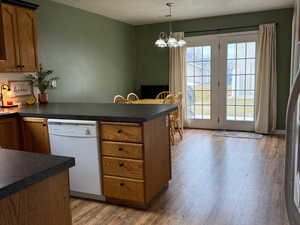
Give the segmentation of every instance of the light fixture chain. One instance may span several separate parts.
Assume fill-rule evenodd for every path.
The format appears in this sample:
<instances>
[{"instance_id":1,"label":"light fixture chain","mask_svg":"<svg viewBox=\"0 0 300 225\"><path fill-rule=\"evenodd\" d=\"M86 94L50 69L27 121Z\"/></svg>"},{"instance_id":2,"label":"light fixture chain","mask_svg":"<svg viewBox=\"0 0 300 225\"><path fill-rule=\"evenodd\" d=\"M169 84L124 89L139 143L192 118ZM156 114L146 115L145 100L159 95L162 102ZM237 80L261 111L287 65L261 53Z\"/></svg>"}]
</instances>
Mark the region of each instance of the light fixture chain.
<instances>
[{"instance_id":1,"label":"light fixture chain","mask_svg":"<svg viewBox=\"0 0 300 225\"><path fill-rule=\"evenodd\" d=\"M173 36L172 23L172 6L175 4L170 2L166 4L169 9L169 15L167 15L165 16L169 18L169 35L163 32L160 33L159 38L155 43L155 45L161 48L170 47L168 48L177 47L181 47L185 45L187 43L183 40L179 40L179 41Z\"/></svg>"}]
</instances>

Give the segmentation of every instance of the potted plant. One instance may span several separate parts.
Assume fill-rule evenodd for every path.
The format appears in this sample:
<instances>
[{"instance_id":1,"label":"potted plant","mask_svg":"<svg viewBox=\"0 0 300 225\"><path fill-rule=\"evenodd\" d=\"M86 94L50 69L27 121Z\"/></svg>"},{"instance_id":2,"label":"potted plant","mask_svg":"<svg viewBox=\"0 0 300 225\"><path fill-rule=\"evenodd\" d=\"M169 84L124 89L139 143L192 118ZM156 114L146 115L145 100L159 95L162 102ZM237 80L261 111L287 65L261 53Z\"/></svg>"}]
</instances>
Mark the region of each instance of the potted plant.
<instances>
[{"instance_id":1,"label":"potted plant","mask_svg":"<svg viewBox=\"0 0 300 225\"><path fill-rule=\"evenodd\" d=\"M40 71L34 74L30 74L26 75L26 78L32 81L34 87L37 87L39 90L38 99L40 104L47 103L48 103L48 95L47 90L50 88L54 88L55 84L54 86L55 82L60 78L56 77L48 77L51 76L53 74L53 70L43 70L42 66L40 66Z\"/></svg>"}]
</instances>

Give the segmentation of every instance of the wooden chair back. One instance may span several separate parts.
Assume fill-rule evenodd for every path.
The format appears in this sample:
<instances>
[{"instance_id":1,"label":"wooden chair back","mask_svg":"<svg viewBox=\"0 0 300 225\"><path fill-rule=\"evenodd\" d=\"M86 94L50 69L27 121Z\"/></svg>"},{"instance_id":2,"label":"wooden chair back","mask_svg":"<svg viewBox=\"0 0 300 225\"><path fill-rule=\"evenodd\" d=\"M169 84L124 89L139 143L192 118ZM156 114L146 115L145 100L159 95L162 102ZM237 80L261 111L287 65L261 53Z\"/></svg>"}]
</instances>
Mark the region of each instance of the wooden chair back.
<instances>
[{"instance_id":1,"label":"wooden chair back","mask_svg":"<svg viewBox=\"0 0 300 225\"><path fill-rule=\"evenodd\" d=\"M172 115L177 119L183 120L182 119L182 111L183 97L182 93L179 93L175 94L170 94L164 99L164 103L167 104L176 104L178 106L178 110L174 112L171 113L171 115Z\"/></svg>"},{"instance_id":2,"label":"wooden chair back","mask_svg":"<svg viewBox=\"0 0 300 225\"><path fill-rule=\"evenodd\" d=\"M163 91L159 93L156 97L156 99L164 99L171 93L168 91Z\"/></svg>"},{"instance_id":3,"label":"wooden chair back","mask_svg":"<svg viewBox=\"0 0 300 225\"><path fill-rule=\"evenodd\" d=\"M115 104L126 104L127 102L127 101L124 97L120 95L116 95L114 98L114 100L113 100Z\"/></svg>"},{"instance_id":4,"label":"wooden chair back","mask_svg":"<svg viewBox=\"0 0 300 225\"><path fill-rule=\"evenodd\" d=\"M180 117L180 119L182 119L181 117L182 113L183 101L183 96L181 92L179 93L177 93L176 96L176 100L178 107L178 111L177 111L179 115L177 116Z\"/></svg>"},{"instance_id":5,"label":"wooden chair back","mask_svg":"<svg viewBox=\"0 0 300 225\"><path fill-rule=\"evenodd\" d=\"M176 98L177 98L175 94L168 94L164 99L164 103L167 104L176 104Z\"/></svg>"},{"instance_id":6,"label":"wooden chair back","mask_svg":"<svg viewBox=\"0 0 300 225\"><path fill-rule=\"evenodd\" d=\"M131 93L127 95L127 101L130 102L134 101L139 100L138 94L137 96L135 93Z\"/></svg>"}]
</instances>

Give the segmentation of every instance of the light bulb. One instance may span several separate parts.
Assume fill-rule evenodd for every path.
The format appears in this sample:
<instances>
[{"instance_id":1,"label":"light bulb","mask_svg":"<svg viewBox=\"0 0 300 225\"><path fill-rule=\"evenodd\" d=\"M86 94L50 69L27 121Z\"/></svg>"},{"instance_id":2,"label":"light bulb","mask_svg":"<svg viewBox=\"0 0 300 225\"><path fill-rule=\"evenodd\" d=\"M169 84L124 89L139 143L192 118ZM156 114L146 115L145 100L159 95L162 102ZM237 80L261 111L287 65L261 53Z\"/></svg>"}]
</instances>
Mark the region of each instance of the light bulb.
<instances>
[{"instance_id":1,"label":"light bulb","mask_svg":"<svg viewBox=\"0 0 300 225\"><path fill-rule=\"evenodd\" d=\"M163 48L167 47L167 46L166 42L162 39L161 38L159 39L155 42L155 45L161 48Z\"/></svg>"},{"instance_id":2,"label":"light bulb","mask_svg":"<svg viewBox=\"0 0 300 225\"><path fill-rule=\"evenodd\" d=\"M179 40L178 42L178 46L182 47L182 46L186 45L186 41L184 40Z\"/></svg>"},{"instance_id":3,"label":"light bulb","mask_svg":"<svg viewBox=\"0 0 300 225\"><path fill-rule=\"evenodd\" d=\"M175 38L171 37L169 37L167 44L169 47L177 47L177 40Z\"/></svg>"}]
</instances>

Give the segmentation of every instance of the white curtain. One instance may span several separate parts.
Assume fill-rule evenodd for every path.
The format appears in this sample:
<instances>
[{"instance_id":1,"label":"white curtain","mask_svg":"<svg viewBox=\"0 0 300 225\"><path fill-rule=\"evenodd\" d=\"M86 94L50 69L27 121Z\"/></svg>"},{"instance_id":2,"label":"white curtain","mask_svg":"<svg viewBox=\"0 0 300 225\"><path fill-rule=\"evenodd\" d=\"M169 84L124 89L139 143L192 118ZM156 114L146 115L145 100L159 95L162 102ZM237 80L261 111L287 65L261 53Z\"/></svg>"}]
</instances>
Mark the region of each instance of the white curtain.
<instances>
[{"instance_id":1,"label":"white curtain","mask_svg":"<svg viewBox=\"0 0 300 225\"><path fill-rule=\"evenodd\" d=\"M264 24L259 26L259 35L258 56L257 63L256 94L256 112L255 131L258 133L268 134L271 131L276 129L277 101L277 82L276 59L276 24Z\"/></svg>"},{"instance_id":2,"label":"white curtain","mask_svg":"<svg viewBox=\"0 0 300 225\"><path fill-rule=\"evenodd\" d=\"M181 92L183 96L183 104L182 102L183 108L183 113L181 114L185 115L184 111L185 107L185 56L186 48L184 47L178 47L174 48L170 48L169 53L169 84L170 92L173 93L177 93ZM184 39L184 32L176 32L178 33L174 33L175 38L178 40Z\"/></svg>"}]
</instances>

